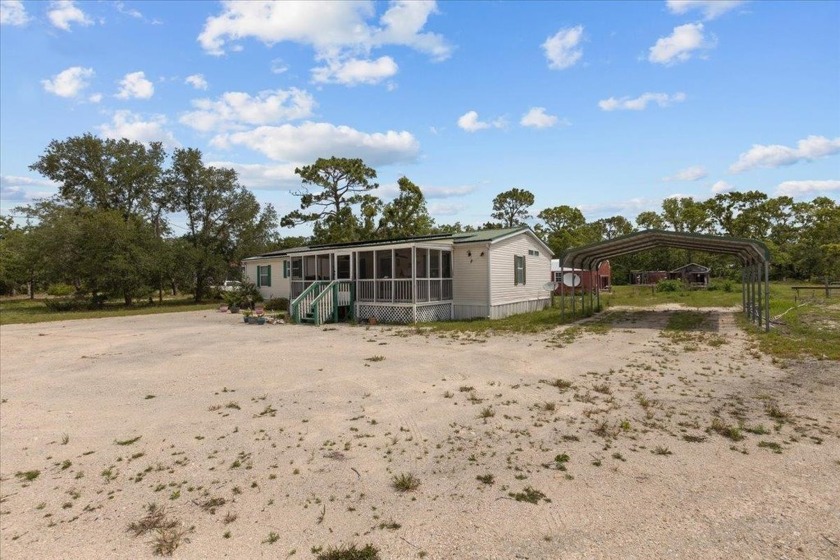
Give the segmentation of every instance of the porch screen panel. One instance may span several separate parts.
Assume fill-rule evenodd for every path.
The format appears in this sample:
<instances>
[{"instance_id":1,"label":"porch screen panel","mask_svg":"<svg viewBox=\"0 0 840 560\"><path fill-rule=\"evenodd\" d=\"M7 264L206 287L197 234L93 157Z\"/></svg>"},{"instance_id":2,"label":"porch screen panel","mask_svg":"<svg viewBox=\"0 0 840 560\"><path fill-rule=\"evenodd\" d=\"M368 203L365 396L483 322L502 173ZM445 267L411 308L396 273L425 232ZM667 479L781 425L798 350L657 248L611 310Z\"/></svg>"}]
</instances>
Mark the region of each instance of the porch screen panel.
<instances>
[{"instance_id":1,"label":"porch screen panel","mask_svg":"<svg viewBox=\"0 0 840 560\"><path fill-rule=\"evenodd\" d=\"M441 251L442 263L441 295L441 299L448 300L452 299L453 294L452 281L452 255L450 251Z\"/></svg>"},{"instance_id":2,"label":"porch screen panel","mask_svg":"<svg viewBox=\"0 0 840 560\"><path fill-rule=\"evenodd\" d=\"M357 254L357 299L361 301L374 301L375 288L374 273L374 255L373 251L362 251Z\"/></svg>"},{"instance_id":3,"label":"porch screen panel","mask_svg":"<svg viewBox=\"0 0 840 560\"><path fill-rule=\"evenodd\" d=\"M318 269L317 274L318 276L318 280L330 280L330 259L329 255L317 255Z\"/></svg>"},{"instance_id":4,"label":"porch screen panel","mask_svg":"<svg viewBox=\"0 0 840 560\"><path fill-rule=\"evenodd\" d=\"M316 256L308 256L304 258L304 279L308 281L313 281L317 279Z\"/></svg>"},{"instance_id":5,"label":"porch screen panel","mask_svg":"<svg viewBox=\"0 0 840 560\"><path fill-rule=\"evenodd\" d=\"M441 267L441 250L429 250L429 279L429 300L441 300L441 285L440 281Z\"/></svg>"},{"instance_id":6,"label":"porch screen panel","mask_svg":"<svg viewBox=\"0 0 840 560\"><path fill-rule=\"evenodd\" d=\"M417 301L423 302L429 300L428 260L428 249L422 248L417 248L415 258L415 268Z\"/></svg>"},{"instance_id":7,"label":"porch screen panel","mask_svg":"<svg viewBox=\"0 0 840 560\"><path fill-rule=\"evenodd\" d=\"M393 301L393 282L389 280L393 279L393 259L392 250L380 250L376 252L376 301Z\"/></svg>"},{"instance_id":8,"label":"porch screen panel","mask_svg":"<svg viewBox=\"0 0 840 560\"><path fill-rule=\"evenodd\" d=\"M351 259L350 255L340 255L336 257L337 279L351 279L350 271L351 273Z\"/></svg>"},{"instance_id":9,"label":"porch screen panel","mask_svg":"<svg viewBox=\"0 0 840 560\"><path fill-rule=\"evenodd\" d=\"M405 302L413 302L412 293L413 284L412 275L412 252L410 248L394 249L394 265L395 279L393 282L393 289L394 301Z\"/></svg>"}]
</instances>

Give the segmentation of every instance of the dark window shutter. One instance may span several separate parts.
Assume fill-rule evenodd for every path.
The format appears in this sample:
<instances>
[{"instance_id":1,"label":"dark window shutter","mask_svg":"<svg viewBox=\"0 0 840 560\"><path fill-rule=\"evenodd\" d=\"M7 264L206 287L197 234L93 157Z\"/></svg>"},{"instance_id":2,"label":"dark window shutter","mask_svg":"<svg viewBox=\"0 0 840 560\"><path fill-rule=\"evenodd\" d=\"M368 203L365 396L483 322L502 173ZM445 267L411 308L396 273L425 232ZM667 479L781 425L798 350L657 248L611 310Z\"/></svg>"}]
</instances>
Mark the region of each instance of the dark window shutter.
<instances>
[{"instance_id":1,"label":"dark window shutter","mask_svg":"<svg viewBox=\"0 0 840 560\"><path fill-rule=\"evenodd\" d=\"M269 265L265 268L267 268L267 281L266 286L271 286L271 265Z\"/></svg>"},{"instance_id":2,"label":"dark window shutter","mask_svg":"<svg viewBox=\"0 0 840 560\"><path fill-rule=\"evenodd\" d=\"M521 258L522 266L522 283L524 286L527 282L526 281L526 264L527 260L524 254Z\"/></svg>"}]
</instances>

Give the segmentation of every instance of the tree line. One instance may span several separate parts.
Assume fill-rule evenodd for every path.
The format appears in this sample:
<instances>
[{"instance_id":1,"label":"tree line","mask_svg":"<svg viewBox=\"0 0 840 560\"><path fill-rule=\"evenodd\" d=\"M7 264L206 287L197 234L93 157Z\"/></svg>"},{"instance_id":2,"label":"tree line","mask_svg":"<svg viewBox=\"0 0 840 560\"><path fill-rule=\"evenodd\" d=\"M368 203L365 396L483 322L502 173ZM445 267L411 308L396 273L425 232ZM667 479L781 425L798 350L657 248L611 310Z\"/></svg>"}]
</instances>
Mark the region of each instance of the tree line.
<instances>
[{"instance_id":1,"label":"tree line","mask_svg":"<svg viewBox=\"0 0 840 560\"><path fill-rule=\"evenodd\" d=\"M536 197L524 188L514 188L498 194L492 201L491 219L480 226L438 223L430 216L422 189L405 176L398 180L398 195L387 204L375 195L377 172L359 159L330 157L295 169L302 186L292 193L300 199L300 208L279 218L272 205L261 206L232 169L206 166L198 149L177 148L168 156L160 143L105 139L88 134L52 142L30 168L58 184L57 195L15 209L16 215L26 218L23 226L9 216L0 217L0 290L7 294L27 284L30 292L53 285L71 286L76 293L93 300L120 296L127 304L154 294L190 292L198 302L207 297L210 285L239 276L239 262L245 257L280 248L302 245L388 239L535 223L534 230L558 256L570 248L648 229L723 235L761 240L771 249L773 275L777 278L823 279L840 277L840 205L825 196L799 203L787 196L771 197L759 191L721 193L703 202L688 198L665 198L659 211L643 211L632 222L621 215L589 221L579 209L564 204L532 213ZM658 249L613 259L614 281L621 284L632 270L670 269L700 259L719 276L733 270L731 258L672 249ZM281 236L277 226L292 227L304 224L312 226L311 237Z\"/></svg>"}]
</instances>

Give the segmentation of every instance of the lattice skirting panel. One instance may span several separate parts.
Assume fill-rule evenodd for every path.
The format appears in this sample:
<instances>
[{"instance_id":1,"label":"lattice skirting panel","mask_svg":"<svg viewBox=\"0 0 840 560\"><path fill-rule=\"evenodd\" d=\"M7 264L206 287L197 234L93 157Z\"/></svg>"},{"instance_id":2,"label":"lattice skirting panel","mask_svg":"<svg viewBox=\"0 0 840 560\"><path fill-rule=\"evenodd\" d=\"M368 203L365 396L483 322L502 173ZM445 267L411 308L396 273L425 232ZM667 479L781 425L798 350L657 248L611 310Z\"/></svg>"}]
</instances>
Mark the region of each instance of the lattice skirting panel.
<instances>
[{"instance_id":1,"label":"lattice skirting panel","mask_svg":"<svg viewBox=\"0 0 840 560\"><path fill-rule=\"evenodd\" d=\"M427 322L451 319L451 303L416 306L403 306L373 305L357 303L356 316L359 320L367 320L374 316L379 323L390 323L405 324L417 322Z\"/></svg>"}]
</instances>

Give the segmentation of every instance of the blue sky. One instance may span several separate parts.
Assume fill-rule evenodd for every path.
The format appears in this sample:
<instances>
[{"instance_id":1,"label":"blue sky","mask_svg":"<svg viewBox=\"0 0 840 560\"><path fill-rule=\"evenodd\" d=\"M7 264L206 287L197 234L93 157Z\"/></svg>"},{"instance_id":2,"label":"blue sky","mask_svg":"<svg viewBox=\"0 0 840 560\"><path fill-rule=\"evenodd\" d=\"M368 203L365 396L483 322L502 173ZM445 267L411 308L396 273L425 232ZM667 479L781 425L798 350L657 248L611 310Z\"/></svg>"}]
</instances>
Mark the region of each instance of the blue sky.
<instances>
[{"instance_id":1,"label":"blue sky","mask_svg":"<svg viewBox=\"0 0 840 560\"><path fill-rule=\"evenodd\" d=\"M0 23L0 208L7 214L14 206L55 192L55 187L27 169L53 140L88 133L201 149L208 164L232 166L261 202L274 204L281 215L296 208L294 166L311 163L319 156L361 157L378 171L381 198L391 199L403 174L422 187L438 223L480 224L488 220L493 196L516 186L535 193L534 211L562 204L580 207L589 220L620 214L632 219L642 210L657 209L665 196L683 195L703 199L732 189L791 195L798 200L840 195L840 2L707 2L700 0L648 2L333 2L26 2L2 0Z\"/></svg>"}]
</instances>

